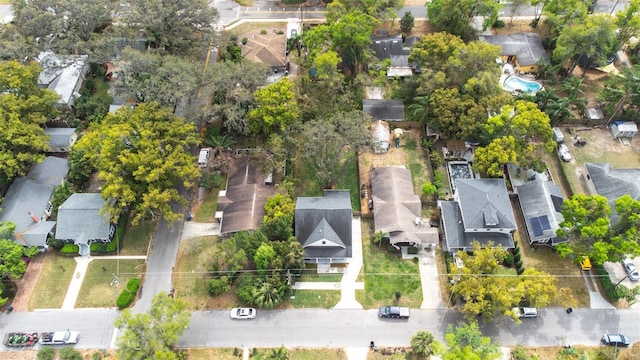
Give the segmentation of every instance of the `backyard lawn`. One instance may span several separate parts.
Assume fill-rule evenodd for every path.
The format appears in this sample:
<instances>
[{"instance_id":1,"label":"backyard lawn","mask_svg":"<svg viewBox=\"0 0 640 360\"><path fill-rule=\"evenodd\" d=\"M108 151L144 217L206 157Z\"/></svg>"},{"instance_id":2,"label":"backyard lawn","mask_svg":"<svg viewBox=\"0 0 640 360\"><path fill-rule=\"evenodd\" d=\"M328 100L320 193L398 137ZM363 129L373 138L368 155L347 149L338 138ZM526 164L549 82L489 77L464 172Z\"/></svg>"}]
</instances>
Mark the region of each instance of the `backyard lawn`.
<instances>
[{"instance_id":1,"label":"backyard lawn","mask_svg":"<svg viewBox=\"0 0 640 360\"><path fill-rule=\"evenodd\" d=\"M218 189L214 189L214 190L207 192L202 202L198 206L195 212L194 216L196 222L213 222L214 220L216 210L219 191Z\"/></svg>"},{"instance_id":2,"label":"backyard lawn","mask_svg":"<svg viewBox=\"0 0 640 360\"><path fill-rule=\"evenodd\" d=\"M341 175L334 185L333 189L349 189L352 209L360 210L360 201L358 180L358 163L356 155L351 153L346 155L346 159L341 165L341 169L339 169ZM295 163L297 179L296 188L297 195L310 197L323 196L323 191L324 185L318 179L316 175L316 171L308 164L300 160Z\"/></svg>"},{"instance_id":3,"label":"backyard lawn","mask_svg":"<svg viewBox=\"0 0 640 360\"><path fill-rule=\"evenodd\" d=\"M402 260L399 253L389 253L386 248L373 244L371 240L373 233L373 224L371 220L362 219L362 224L364 273L360 274L358 281L365 281L365 290L356 290L356 299L366 308L375 308L395 302L395 293L400 291L401 297L398 304L418 309L422 302L422 290L418 264L408 260Z\"/></svg>"},{"instance_id":4,"label":"backyard lawn","mask_svg":"<svg viewBox=\"0 0 640 360\"><path fill-rule=\"evenodd\" d=\"M76 263L73 257L62 256L56 252L47 252L42 269L33 291L29 299L29 310L53 308L61 308L69 285L75 269Z\"/></svg>"},{"instance_id":5,"label":"backyard lawn","mask_svg":"<svg viewBox=\"0 0 640 360\"><path fill-rule=\"evenodd\" d=\"M75 306L78 308L89 308L116 307L116 299L125 288L126 283L133 278L142 278L145 270L145 260L133 260L95 259L90 263L84 278ZM115 279L116 275L119 283Z\"/></svg>"}]
</instances>

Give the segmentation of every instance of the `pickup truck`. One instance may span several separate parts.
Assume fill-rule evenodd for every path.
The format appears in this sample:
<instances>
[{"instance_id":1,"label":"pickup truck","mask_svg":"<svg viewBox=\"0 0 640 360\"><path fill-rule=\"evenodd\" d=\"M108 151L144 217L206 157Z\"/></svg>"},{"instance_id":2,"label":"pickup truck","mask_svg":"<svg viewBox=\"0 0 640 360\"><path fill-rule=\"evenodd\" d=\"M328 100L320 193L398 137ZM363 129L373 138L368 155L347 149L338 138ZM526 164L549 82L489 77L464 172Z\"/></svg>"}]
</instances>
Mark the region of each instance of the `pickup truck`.
<instances>
[{"instance_id":1,"label":"pickup truck","mask_svg":"<svg viewBox=\"0 0 640 360\"><path fill-rule=\"evenodd\" d=\"M379 314L378 312L379 317L384 318L391 318L408 319L410 315L410 309L406 307L390 306L384 306L379 309Z\"/></svg>"},{"instance_id":2,"label":"pickup truck","mask_svg":"<svg viewBox=\"0 0 640 360\"><path fill-rule=\"evenodd\" d=\"M66 330L66 331L43 332L40 337L40 344L45 345L55 345L76 344L79 339L79 332Z\"/></svg>"}]
</instances>

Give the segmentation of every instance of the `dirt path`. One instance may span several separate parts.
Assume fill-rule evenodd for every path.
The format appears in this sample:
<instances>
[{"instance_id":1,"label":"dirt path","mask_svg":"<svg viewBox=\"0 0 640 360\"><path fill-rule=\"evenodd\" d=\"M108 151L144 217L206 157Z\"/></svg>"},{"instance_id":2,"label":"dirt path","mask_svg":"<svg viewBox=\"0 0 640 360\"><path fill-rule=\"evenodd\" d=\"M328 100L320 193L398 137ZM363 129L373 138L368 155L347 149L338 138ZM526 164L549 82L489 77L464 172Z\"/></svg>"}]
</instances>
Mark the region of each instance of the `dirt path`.
<instances>
[{"instance_id":1,"label":"dirt path","mask_svg":"<svg viewBox=\"0 0 640 360\"><path fill-rule=\"evenodd\" d=\"M25 312L29 311L28 303L44 264L45 257L47 256L47 253L43 253L31 258L25 273L22 278L16 281L16 283L18 290L14 298L11 303L15 311L20 311Z\"/></svg>"}]
</instances>

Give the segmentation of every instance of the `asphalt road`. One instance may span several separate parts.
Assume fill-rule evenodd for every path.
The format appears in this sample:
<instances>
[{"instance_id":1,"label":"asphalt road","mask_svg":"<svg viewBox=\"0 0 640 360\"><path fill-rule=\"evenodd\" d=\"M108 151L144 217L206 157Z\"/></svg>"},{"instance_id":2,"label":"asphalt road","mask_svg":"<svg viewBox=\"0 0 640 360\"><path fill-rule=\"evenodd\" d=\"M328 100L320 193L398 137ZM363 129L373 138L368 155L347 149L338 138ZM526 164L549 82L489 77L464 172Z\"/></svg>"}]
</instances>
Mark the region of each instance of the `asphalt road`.
<instances>
[{"instance_id":1,"label":"asphalt road","mask_svg":"<svg viewBox=\"0 0 640 360\"><path fill-rule=\"evenodd\" d=\"M411 310L411 318L406 320L378 319L376 310L287 309L283 310L259 310L255 320L230 320L228 310L194 312L189 326L179 343L179 347L276 347L283 345L290 347L320 347L331 348L364 347L373 339L379 346L408 346L413 335L418 329L432 332L442 342L448 324L458 325L462 320L458 312L449 310ZM524 319L519 326L509 319L499 318L488 324L481 324L482 332L504 346L556 346L567 343L594 346L598 344L602 334L620 332L630 336L632 341L640 341L637 325L640 321L640 310L575 310L570 314L557 309L540 309L540 317L532 319ZM89 349L111 348L114 337L113 323L119 312L118 310L93 310L57 311L0 314L0 334L12 331L38 331L70 329L80 331L81 340L75 347Z\"/></svg>"}]
</instances>

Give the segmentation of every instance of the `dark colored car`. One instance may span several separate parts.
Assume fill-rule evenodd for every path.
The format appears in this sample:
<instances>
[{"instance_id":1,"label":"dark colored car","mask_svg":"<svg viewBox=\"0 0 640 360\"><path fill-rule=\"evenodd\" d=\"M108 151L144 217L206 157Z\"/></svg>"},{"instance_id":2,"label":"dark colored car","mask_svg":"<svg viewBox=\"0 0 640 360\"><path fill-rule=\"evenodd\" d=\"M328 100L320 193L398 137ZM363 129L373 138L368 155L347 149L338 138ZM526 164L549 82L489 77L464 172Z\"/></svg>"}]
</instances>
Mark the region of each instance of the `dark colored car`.
<instances>
[{"instance_id":1,"label":"dark colored car","mask_svg":"<svg viewBox=\"0 0 640 360\"><path fill-rule=\"evenodd\" d=\"M630 340L627 336L620 334L604 334L601 340L601 341L604 345L615 346L621 346L625 347L630 345Z\"/></svg>"}]
</instances>

